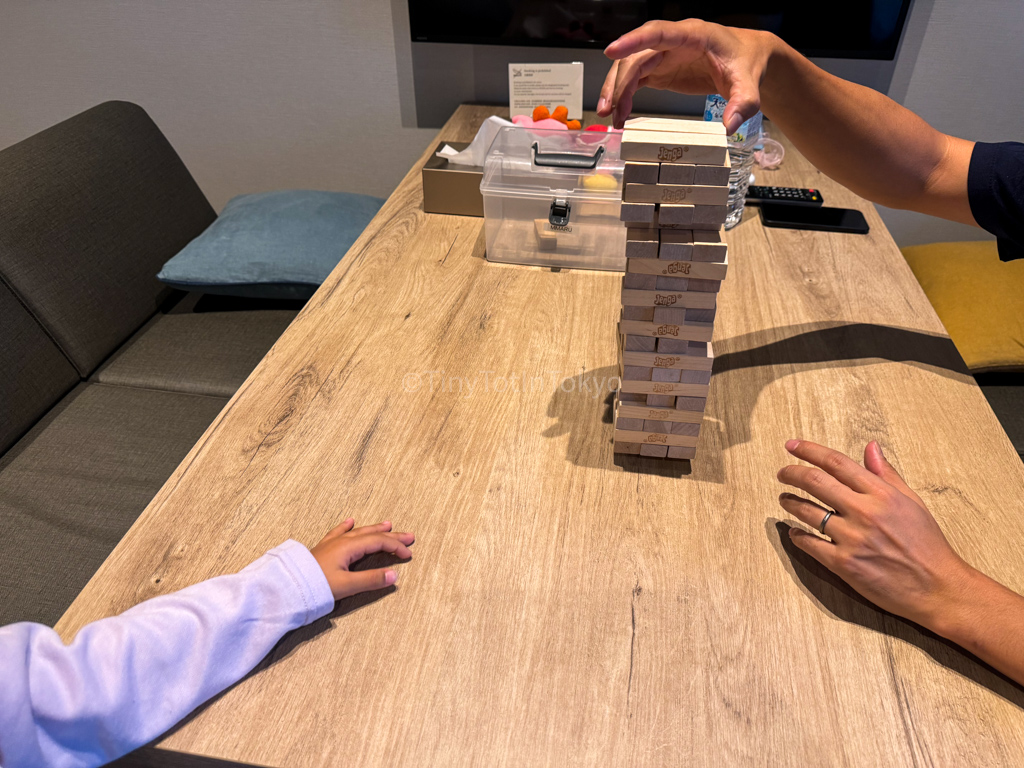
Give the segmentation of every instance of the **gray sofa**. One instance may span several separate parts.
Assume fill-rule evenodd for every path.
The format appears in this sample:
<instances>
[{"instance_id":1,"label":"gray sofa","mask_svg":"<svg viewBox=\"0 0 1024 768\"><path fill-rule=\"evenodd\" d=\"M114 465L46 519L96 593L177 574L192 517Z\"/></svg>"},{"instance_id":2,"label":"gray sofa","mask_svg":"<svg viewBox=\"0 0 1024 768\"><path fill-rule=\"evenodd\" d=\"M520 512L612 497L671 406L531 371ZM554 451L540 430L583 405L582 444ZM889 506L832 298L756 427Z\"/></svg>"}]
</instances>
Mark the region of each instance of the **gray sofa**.
<instances>
[{"instance_id":1,"label":"gray sofa","mask_svg":"<svg viewBox=\"0 0 1024 768\"><path fill-rule=\"evenodd\" d=\"M167 288L154 279L161 266L216 218L213 210L173 148L140 106L108 101L0 152L0 530L0 625L22 620L54 624L242 382L296 315L298 305L184 294Z\"/></svg>"}]
</instances>

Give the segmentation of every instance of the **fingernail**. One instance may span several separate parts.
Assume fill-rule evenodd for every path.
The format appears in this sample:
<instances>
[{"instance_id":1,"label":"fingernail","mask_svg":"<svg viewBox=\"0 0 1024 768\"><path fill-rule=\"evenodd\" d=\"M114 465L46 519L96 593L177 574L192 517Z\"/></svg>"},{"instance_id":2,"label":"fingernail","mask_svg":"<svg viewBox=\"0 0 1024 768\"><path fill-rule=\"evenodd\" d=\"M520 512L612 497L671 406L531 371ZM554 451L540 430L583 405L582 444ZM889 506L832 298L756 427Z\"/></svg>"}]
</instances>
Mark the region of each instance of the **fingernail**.
<instances>
[{"instance_id":1,"label":"fingernail","mask_svg":"<svg viewBox=\"0 0 1024 768\"><path fill-rule=\"evenodd\" d=\"M739 128L742 122L740 114L733 114L726 123L726 132L730 135L736 132Z\"/></svg>"},{"instance_id":2,"label":"fingernail","mask_svg":"<svg viewBox=\"0 0 1024 768\"><path fill-rule=\"evenodd\" d=\"M800 441L796 439L792 439L785 442L785 447L788 451L792 451L798 446Z\"/></svg>"},{"instance_id":3,"label":"fingernail","mask_svg":"<svg viewBox=\"0 0 1024 768\"><path fill-rule=\"evenodd\" d=\"M880 457L884 459L885 459L884 453L882 449L880 444L876 441L874 441L879 453Z\"/></svg>"},{"instance_id":4,"label":"fingernail","mask_svg":"<svg viewBox=\"0 0 1024 768\"><path fill-rule=\"evenodd\" d=\"M601 97L598 102L597 109L598 112L603 112L607 107L608 101L606 97Z\"/></svg>"},{"instance_id":5,"label":"fingernail","mask_svg":"<svg viewBox=\"0 0 1024 768\"><path fill-rule=\"evenodd\" d=\"M397 574L394 570L390 570L385 573L385 583L389 586L395 584L397 578Z\"/></svg>"}]
</instances>

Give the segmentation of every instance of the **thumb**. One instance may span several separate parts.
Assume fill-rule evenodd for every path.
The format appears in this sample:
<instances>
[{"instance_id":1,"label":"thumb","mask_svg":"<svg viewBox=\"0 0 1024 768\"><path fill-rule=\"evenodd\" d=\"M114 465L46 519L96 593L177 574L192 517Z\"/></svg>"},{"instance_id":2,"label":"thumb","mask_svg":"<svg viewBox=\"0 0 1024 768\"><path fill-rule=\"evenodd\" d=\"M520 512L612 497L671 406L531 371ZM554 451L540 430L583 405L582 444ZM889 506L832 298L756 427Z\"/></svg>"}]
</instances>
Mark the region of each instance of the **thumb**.
<instances>
[{"instance_id":1,"label":"thumb","mask_svg":"<svg viewBox=\"0 0 1024 768\"><path fill-rule=\"evenodd\" d=\"M752 82L742 79L728 83L727 92L722 94L728 99L728 104L723 115L723 121L728 135L735 133L744 121L754 116L760 110L760 99L758 87Z\"/></svg>"},{"instance_id":2,"label":"thumb","mask_svg":"<svg viewBox=\"0 0 1024 768\"><path fill-rule=\"evenodd\" d=\"M389 568L381 568L359 571L348 571L335 594L335 598L340 599L368 591L381 589L394 585L397 579L397 572Z\"/></svg>"},{"instance_id":3,"label":"thumb","mask_svg":"<svg viewBox=\"0 0 1024 768\"><path fill-rule=\"evenodd\" d=\"M872 441L865 447L864 460L865 467L874 474L904 494L910 497L923 506L923 502L920 498L906 483L900 475L885 457L880 446L877 441Z\"/></svg>"}]
</instances>

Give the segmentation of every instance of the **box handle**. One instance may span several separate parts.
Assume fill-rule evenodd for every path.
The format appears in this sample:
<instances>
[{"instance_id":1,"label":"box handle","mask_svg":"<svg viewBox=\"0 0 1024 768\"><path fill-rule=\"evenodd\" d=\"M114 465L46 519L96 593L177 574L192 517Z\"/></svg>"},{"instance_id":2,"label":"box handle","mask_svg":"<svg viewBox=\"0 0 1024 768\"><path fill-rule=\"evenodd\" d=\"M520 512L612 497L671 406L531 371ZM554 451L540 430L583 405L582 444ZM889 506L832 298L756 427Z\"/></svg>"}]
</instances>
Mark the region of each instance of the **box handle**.
<instances>
[{"instance_id":1,"label":"box handle","mask_svg":"<svg viewBox=\"0 0 1024 768\"><path fill-rule=\"evenodd\" d=\"M605 147L599 145L593 155L589 155L570 153L540 153L538 142L534 142L532 146L534 164L538 166L577 169L594 169L604 153Z\"/></svg>"}]
</instances>

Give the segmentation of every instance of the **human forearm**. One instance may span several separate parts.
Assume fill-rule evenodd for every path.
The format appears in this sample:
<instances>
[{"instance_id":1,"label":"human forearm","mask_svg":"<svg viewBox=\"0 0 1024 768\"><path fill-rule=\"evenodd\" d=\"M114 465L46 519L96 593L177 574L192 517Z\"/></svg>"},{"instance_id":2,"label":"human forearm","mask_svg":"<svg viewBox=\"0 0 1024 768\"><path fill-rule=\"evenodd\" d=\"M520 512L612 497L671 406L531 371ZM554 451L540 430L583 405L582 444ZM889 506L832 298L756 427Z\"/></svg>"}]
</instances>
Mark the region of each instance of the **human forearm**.
<instances>
[{"instance_id":1,"label":"human forearm","mask_svg":"<svg viewBox=\"0 0 1024 768\"><path fill-rule=\"evenodd\" d=\"M939 610L924 620L924 624L937 633L966 649L1019 683L1024 684L1024 598L975 569L971 569L970 575L961 587L942 602Z\"/></svg>"},{"instance_id":2,"label":"human forearm","mask_svg":"<svg viewBox=\"0 0 1024 768\"><path fill-rule=\"evenodd\" d=\"M911 209L974 225L967 199L966 179L973 143L943 134L914 113L875 90L843 80L820 69L772 34L758 33L767 36L771 52L760 89L762 110L817 168L865 198L895 208Z\"/></svg>"}]
</instances>

